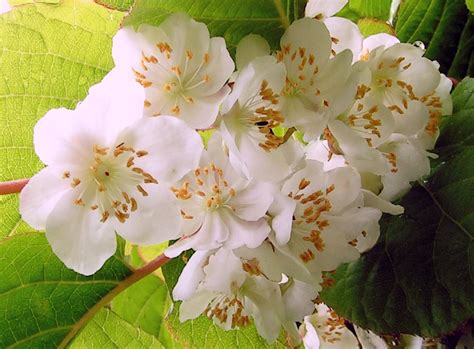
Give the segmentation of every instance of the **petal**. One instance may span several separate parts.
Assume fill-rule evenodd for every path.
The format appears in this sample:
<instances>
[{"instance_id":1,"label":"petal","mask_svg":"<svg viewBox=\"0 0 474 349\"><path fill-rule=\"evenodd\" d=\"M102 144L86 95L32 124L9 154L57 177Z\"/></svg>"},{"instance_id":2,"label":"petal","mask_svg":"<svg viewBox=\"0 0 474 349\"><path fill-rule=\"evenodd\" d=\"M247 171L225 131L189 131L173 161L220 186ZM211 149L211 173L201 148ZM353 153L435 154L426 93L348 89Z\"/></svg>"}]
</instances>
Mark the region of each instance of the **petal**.
<instances>
[{"instance_id":1,"label":"petal","mask_svg":"<svg viewBox=\"0 0 474 349\"><path fill-rule=\"evenodd\" d=\"M138 66L141 59L141 51L140 46L144 44L144 39L142 35L138 33L131 27L124 27L117 32L117 34L113 37L112 54L114 61L116 67L121 67L129 69L130 74L133 74L132 67ZM152 45L147 45L150 47Z\"/></svg>"},{"instance_id":2,"label":"petal","mask_svg":"<svg viewBox=\"0 0 474 349\"><path fill-rule=\"evenodd\" d=\"M313 324L313 323L318 316L317 314L313 314L313 315L306 316L304 319L304 331L303 340L304 348L307 349L319 349L320 347L320 342L319 337L317 333Z\"/></svg>"},{"instance_id":3,"label":"petal","mask_svg":"<svg viewBox=\"0 0 474 349\"><path fill-rule=\"evenodd\" d=\"M380 33L378 34L372 35L364 39L363 43L363 47L362 50L363 54L367 54L371 51L381 46L385 47L383 48L388 48L398 43L400 43L399 39L389 34L384 33Z\"/></svg>"},{"instance_id":4,"label":"petal","mask_svg":"<svg viewBox=\"0 0 474 349\"><path fill-rule=\"evenodd\" d=\"M293 22L283 35L280 41L282 48L288 45L293 49L305 48L307 54L314 54L315 56L314 64L320 67L324 66L329 58L331 47L331 41L328 29L326 27L322 22L309 18L303 18ZM311 40L306 39L311 37Z\"/></svg>"},{"instance_id":5,"label":"petal","mask_svg":"<svg viewBox=\"0 0 474 349\"><path fill-rule=\"evenodd\" d=\"M256 58L261 56L270 55L270 46L266 40L262 36L255 34L250 34L241 39L237 46L236 51L236 65L238 70L242 69L249 63Z\"/></svg>"},{"instance_id":6,"label":"petal","mask_svg":"<svg viewBox=\"0 0 474 349\"><path fill-rule=\"evenodd\" d=\"M326 195L331 203L331 212L340 212L345 208L353 203L360 194L361 186L361 179L359 174L353 167L340 167L327 172L326 175L326 189L334 185L334 189Z\"/></svg>"},{"instance_id":7,"label":"petal","mask_svg":"<svg viewBox=\"0 0 474 349\"><path fill-rule=\"evenodd\" d=\"M183 301L180 306L179 313L179 318L182 323L187 320L194 319L201 315L205 311L209 304L218 294L204 290L194 293L192 297L188 299Z\"/></svg>"},{"instance_id":8,"label":"petal","mask_svg":"<svg viewBox=\"0 0 474 349\"><path fill-rule=\"evenodd\" d=\"M150 184L146 190L150 196L137 198L138 208L136 212L131 213L129 218L123 223L116 223L115 227L118 234L134 244L148 245L155 244L178 238L180 230L180 211L176 199L169 189L167 184Z\"/></svg>"},{"instance_id":9,"label":"petal","mask_svg":"<svg viewBox=\"0 0 474 349\"><path fill-rule=\"evenodd\" d=\"M355 325L354 324L354 328L358 338L362 346L362 348L366 348L368 349L372 348L381 349L387 349L389 348L384 339L380 337L372 332L368 330L365 330ZM421 345L420 348L421 349Z\"/></svg>"},{"instance_id":10,"label":"petal","mask_svg":"<svg viewBox=\"0 0 474 349\"><path fill-rule=\"evenodd\" d=\"M346 166L344 157L340 155L335 154L330 151L327 141L318 141L320 140L309 143L306 149L306 153L307 159L312 160L316 160L324 164L324 171L328 171L335 168L340 167Z\"/></svg>"},{"instance_id":11,"label":"petal","mask_svg":"<svg viewBox=\"0 0 474 349\"><path fill-rule=\"evenodd\" d=\"M46 237L54 252L63 262L66 266L83 275L92 275L102 267L106 260L114 254L116 249L116 238L112 227L108 222L104 223L100 222L101 217L97 210L93 211L73 203L77 197L77 193L71 192L67 193L59 200L51 213L48 217L46 223Z\"/></svg>"},{"instance_id":12,"label":"petal","mask_svg":"<svg viewBox=\"0 0 474 349\"><path fill-rule=\"evenodd\" d=\"M164 254L171 258L178 256L182 252L191 248L195 250L211 250L220 247L229 237L230 233L229 228L222 218L220 214L215 211L207 214L204 219L200 230L191 236L182 238L174 244L168 247Z\"/></svg>"},{"instance_id":13,"label":"petal","mask_svg":"<svg viewBox=\"0 0 474 349\"><path fill-rule=\"evenodd\" d=\"M225 86L219 91L213 95L196 98L191 102L181 98L178 104L180 108L179 118L187 123L187 125L194 129L205 129L211 127L216 120L221 102L226 98L231 89L227 86Z\"/></svg>"},{"instance_id":14,"label":"petal","mask_svg":"<svg viewBox=\"0 0 474 349\"><path fill-rule=\"evenodd\" d=\"M182 271L177 282L172 294L175 301L180 300L186 300L190 298L194 295L199 284L205 276L203 268L207 264L209 256L213 251L196 251L191 257Z\"/></svg>"},{"instance_id":15,"label":"petal","mask_svg":"<svg viewBox=\"0 0 474 349\"><path fill-rule=\"evenodd\" d=\"M8 12L11 11L11 7L8 2L7 0L0 0L0 14L3 14Z\"/></svg>"},{"instance_id":16,"label":"petal","mask_svg":"<svg viewBox=\"0 0 474 349\"><path fill-rule=\"evenodd\" d=\"M358 58L362 50L363 37L357 25L351 21L345 18L336 17L324 19L324 23L327 27L330 33L331 37L335 38L339 41L333 44L333 48L336 53L342 52L343 50L348 49L353 53L354 61Z\"/></svg>"},{"instance_id":17,"label":"petal","mask_svg":"<svg viewBox=\"0 0 474 349\"><path fill-rule=\"evenodd\" d=\"M170 116L162 116L154 118L143 118L138 121L119 136L117 142L125 142L132 145L137 150L144 150L148 152L148 155L136 158L135 162L137 166L147 170L160 181L171 183L175 182L182 178L187 172L197 167L203 149L203 145L199 135L182 121Z\"/></svg>"},{"instance_id":18,"label":"petal","mask_svg":"<svg viewBox=\"0 0 474 349\"><path fill-rule=\"evenodd\" d=\"M398 111L393 111L393 115L395 122L396 127L395 132L409 136L414 135L425 128L427 124L429 119L429 115L427 107L419 101L413 100L415 101L410 100L408 103L408 108L403 111L403 113L399 113Z\"/></svg>"},{"instance_id":19,"label":"petal","mask_svg":"<svg viewBox=\"0 0 474 349\"><path fill-rule=\"evenodd\" d=\"M232 251L221 248L213 255L209 256L209 263L205 266L204 271L207 277L203 280L202 287L210 291L221 293L230 296L234 290L240 288L246 278L246 274L242 268L242 261L234 255ZM226 266L226 272L222 274L222 266Z\"/></svg>"},{"instance_id":20,"label":"petal","mask_svg":"<svg viewBox=\"0 0 474 349\"><path fill-rule=\"evenodd\" d=\"M228 249L234 249L244 245L250 248L255 248L261 244L268 236L271 230L271 229L265 219L250 222L242 219L234 215L226 210L225 212L221 213L221 217L229 231L229 238L225 241L224 246Z\"/></svg>"},{"instance_id":21,"label":"petal","mask_svg":"<svg viewBox=\"0 0 474 349\"><path fill-rule=\"evenodd\" d=\"M285 307L286 313L286 317L289 321L296 322L301 322L305 315L312 313L314 309L314 305L313 301L318 295L318 293L314 286L314 285L307 284L297 280L293 280L289 288L286 289L283 295L283 300Z\"/></svg>"},{"instance_id":22,"label":"petal","mask_svg":"<svg viewBox=\"0 0 474 349\"><path fill-rule=\"evenodd\" d=\"M274 193L274 200L268 211L271 216L273 217L271 222L272 228L275 233L276 240L278 244L283 245L287 243L291 237L292 221L293 214L295 210L296 206L296 202L292 199L278 191Z\"/></svg>"},{"instance_id":23,"label":"petal","mask_svg":"<svg viewBox=\"0 0 474 349\"><path fill-rule=\"evenodd\" d=\"M69 182L61 178L61 175L58 170L48 166L32 177L20 194L20 211L22 218L32 227L39 230L44 230L46 225L46 220L60 199L65 193L66 190L71 189Z\"/></svg>"},{"instance_id":24,"label":"petal","mask_svg":"<svg viewBox=\"0 0 474 349\"><path fill-rule=\"evenodd\" d=\"M348 0L309 0L306 6L305 11L305 17L315 17L321 15L324 17L331 17L342 9L348 2Z\"/></svg>"},{"instance_id":25,"label":"petal","mask_svg":"<svg viewBox=\"0 0 474 349\"><path fill-rule=\"evenodd\" d=\"M400 205L395 205L381 198L370 191L366 190L362 190L364 197L364 205L367 207L371 207L376 208L380 210L385 213L388 213L392 215L398 215L404 213L404 208Z\"/></svg>"},{"instance_id":26,"label":"petal","mask_svg":"<svg viewBox=\"0 0 474 349\"><path fill-rule=\"evenodd\" d=\"M211 39L208 53L209 55L208 63L203 66L200 71L200 76L208 76L209 78L208 82L199 86L192 90L196 96L207 96L212 95L218 92L228 80L234 70L235 65L226 47L224 39L220 37L215 37Z\"/></svg>"},{"instance_id":27,"label":"petal","mask_svg":"<svg viewBox=\"0 0 474 349\"><path fill-rule=\"evenodd\" d=\"M232 207L234 210L235 215L245 220L252 221L256 221L265 215L273 200L273 187L271 184L263 182L252 181L243 189L237 192L235 196L229 200L228 205Z\"/></svg>"}]
</instances>

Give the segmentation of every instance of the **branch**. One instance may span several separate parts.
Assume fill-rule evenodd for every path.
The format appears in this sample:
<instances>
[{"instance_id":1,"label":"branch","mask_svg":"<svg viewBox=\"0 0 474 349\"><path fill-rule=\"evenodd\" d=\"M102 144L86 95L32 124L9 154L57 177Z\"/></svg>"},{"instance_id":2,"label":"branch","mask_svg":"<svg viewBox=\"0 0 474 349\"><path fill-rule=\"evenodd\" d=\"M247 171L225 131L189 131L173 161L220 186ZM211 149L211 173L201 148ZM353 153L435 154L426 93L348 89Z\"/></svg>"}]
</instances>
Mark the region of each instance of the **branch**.
<instances>
[{"instance_id":1,"label":"branch","mask_svg":"<svg viewBox=\"0 0 474 349\"><path fill-rule=\"evenodd\" d=\"M163 254L161 254L149 263L141 268L136 270L128 277L119 283L117 287L112 290L107 294L97 303L84 314L74 325L66 336L59 345L58 349L64 349L75 336L96 314L99 311L106 305L112 301L117 295L135 283L152 273L170 260L170 259Z\"/></svg>"},{"instance_id":2,"label":"branch","mask_svg":"<svg viewBox=\"0 0 474 349\"><path fill-rule=\"evenodd\" d=\"M27 183L28 183L29 179L19 179L21 180L17 180L5 182L0 182L0 195L4 195L18 193L24 188Z\"/></svg>"}]
</instances>

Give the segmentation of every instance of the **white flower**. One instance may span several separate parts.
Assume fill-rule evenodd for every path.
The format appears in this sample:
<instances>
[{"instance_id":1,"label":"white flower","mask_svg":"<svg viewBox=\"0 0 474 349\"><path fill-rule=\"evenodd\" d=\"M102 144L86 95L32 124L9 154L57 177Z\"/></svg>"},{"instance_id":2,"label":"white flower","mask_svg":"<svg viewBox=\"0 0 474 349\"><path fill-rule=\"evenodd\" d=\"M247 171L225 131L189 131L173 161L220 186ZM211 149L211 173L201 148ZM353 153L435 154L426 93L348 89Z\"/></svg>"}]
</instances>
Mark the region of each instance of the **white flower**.
<instances>
[{"instance_id":1,"label":"white flower","mask_svg":"<svg viewBox=\"0 0 474 349\"><path fill-rule=\"evenodd\" d=\"M440 74L435 64L423 56L424 50L409 44L398 43L388 48L379 47L369 52L365 62L371 73L370 81L362 85L369 95L376 98L392 111L395 121L395 132L410 136L417 133L427 125L429 118L428 110L421 100L422 97L432 94L438 86L440 81Z\"/></svg>"},{"instance_id":2,"label":"white flower","mask_svg":"<svg viewBox=\"0 0 474 349\"><path fill-rule=\"evenodd\" d=\"M299 258L313 275L319 274L323 271L330 271L335 269L342 263L352 261L358 258L360 253L372 247L379 235L379 227L378 222L381 216L381 211L375 208L364 207L364 199L361 189L361 182L359 174L352 167L339 167L324 173L323 164L312 160L308 160L305 168L297 172L283 184L282 193L286 194L296 202L296 208L293 217L292 231L291 238L286 246L278 246L281 252Z\"/></svg>"},{"instance_id":3,"label":"white flower","mask_svg":"<svg viewBox=\"0 0 474 349\"><path fill-rule=\"evenodd\" d=\"M275 341L279 334L281 326L285 321L285 312L279 283L270 281L264 276L258 273L258 266L244 261L234 255L231 251L222 248L215 252L196 252L192 257L183 271L173 292L174 300L183 300L181 305L179 319L183 321L196 318L203 313L225 330L243 328L250 324L252 317L260 335L270 342Z\"/></svg>"},{"instance_id":4,"label":"white flower","mask_svg":"<svg viewBox=\"0 0 474 349\"><path fill-rule=\"evenodd\" d=\"M317 138L326 126L330 115L336 116L347 109L353 102L357 84L350 80L352 72L352 53L347 49L331 59L331 40L328 30L322 22L308 18L303 18L292 23L281 39L281 50L277 55L277 59L285 64L287 72L287 77L284 89L280 98L281 110L285 119L285 126L290 127L295 126L304 132L306 141Z\"/></svg>"},{"instance_id":5,"label":"white flower","mask_svg":"<svg viewBox=\"0 0 474 349\"><path fill-rule=\"evenodd\" d=\"M145 112L148 116L161 115L174 115L185 121L192 128L203 129L211 126L217 117L219 105L225 97L229 90L225 84L233 71L234 64L226 48L224 39L219 37L210 39L208 30L205 24L196 22L184 13L176 13L167 18L158 28L144 24L139 27L137 32L128 27L120 30L114 38L113 49L113 57L117 66L129 68L134 73L135 77L146 89Z\"/></svg>"},{"instance_id":6,"label":"white flower","mask_svg":"<svg viewBox=\"0 0 474 349\"><path fill-rule=\"evenodd\" d=\"M202 148L200 137L183 122L171 117L143 118L143 102L145 98L143 88L135 82L130 82L124 73L114 70L99 84L92 87L87 98L72 111L63 108L51 110L37 123L34 133L35 152L47 167L34 176L22 192L20 209L23 219L36 229L45 229L47 238L53 250L67 266L85 275L94 274L115 251L116 247L115 232L134 243L151 244L176 238L179 232L179 209L173 202L166 183L176 181L197 164Z\"/></svg>"},{"instance_id":7,"label":"white flower","mask_svg":"<svg viewBox=\"0 0 474 349\"><path fill-rule=\"evenodd\" d=\"M358 349L359 347L358 341L354 334L346 327L344 319L340 317L331 309L324 304L318 304L316 307L316 313L305 317L304 322L300 328L300 332L303 338L304 349Z\"/></svg>"},{"instance_id":8,"label":"white flower","mask_svg":"<svg viewBox=\"0 0 474 349\"><path fill-rule=\"evenodd\" d=\"M266 213L273 200L273 186L267 183L249 179L232 167L228 157L223 151L221 134L215 132L209 142L207 151L203 153L199 166L187 175L177 184L172 189L180 206L182 218L181 239L166 250L166 256L173 257L179 255L182 251L192 248L196 250L208 250L223 246L230 249L242 246L255 247L259 246L268 235L270 231L270 227L266 220Z\"/></svg>"},{"instance_id":9,"label":"white flower","mask_svg":"<svg viewBox=\"0 0 474 349\"><path fill-rule=\"evenodd\" d=\"M282 146L283 138L274 135L273 128L278 127L283 121L283 116L278 109L279 95L285 83L285 66L281 63L276 63L275 57L263 56L255 59L246 65L237 77L232 92L223 104L220 130L229 149L231 161L244 164L243 170L248 177L253 177L265 181L276 181L290 174L290 168Z\"/></svg>"}]
</instances>

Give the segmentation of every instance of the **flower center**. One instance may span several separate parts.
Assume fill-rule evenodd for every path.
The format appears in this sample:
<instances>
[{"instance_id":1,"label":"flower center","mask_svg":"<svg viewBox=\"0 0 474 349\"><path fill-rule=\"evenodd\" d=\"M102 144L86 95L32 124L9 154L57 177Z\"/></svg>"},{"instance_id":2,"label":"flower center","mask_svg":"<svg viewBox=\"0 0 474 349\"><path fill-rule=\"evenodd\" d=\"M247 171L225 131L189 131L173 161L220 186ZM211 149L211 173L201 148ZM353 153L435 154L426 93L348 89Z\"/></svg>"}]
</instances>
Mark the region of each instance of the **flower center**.
<instances>
[{"instance_id":1,"label":"flower center","mask_svg":"<svg viewBox=\"0 0 474 349\"><path fill-rule=\"evenodd\" d=\"M135 165L134 159L145 156L149 153L144 150L136 150L121 143L112 149L95 145L93 148L94 160L87 170L79 172L74 178L69 170L64 172L63 178L68 179L72 178L71 185L74 188L78 187L80 191L77 199L75 199L74 204L86 207L87 206L92 210L101 210L101 222L106 222L112 214L122 224L130 217L130 213L136 211L138 207L138 203L134 196L138 194L144 196L148 196L148 192L141 186L147 184L155 184L159 182L150 174Z\"/></svg>"},{"instance_id":2,"label":"flower center","mask_svg":"<svg viewBox=\"0 0 474 349\"><path fill-rule=\"evenodd\" d=\"M207 65L210 59L209 53L205 53L199 64L193 62L198 59L191 50L186 50L185 59L184 63L180 64L174 64L181 61L181 57L175 57L173 54L173 48L171 44L167 42L158 42L156 45L159 51L158 57L152 54L147 56L143 51L139 69L133 69L137 81L146 88L152 87L159 88L169 95L174 102L171 112L176 116L180 116L181 110L178 103L183 100L187 103L193 104L194 100L192 96L194 89L210 81L209 75L205 73L203 67ZM146 98L144 105L147 108L153 107L153 102ZM158 111L155 116L160 115Z\"/></svg>"},{"instance_id":3,"label":"flower center","mask_svg":"<svg viewBox=\"0 0 474 349\"><path fill-rule=\"evenodd\" d=\"M222 323L226 323L230 315L232 317L231 322L231 329L245 327L250 324L249 316L245 314L244 309L244 303L235 296L232 298L222 295L217 297L216 297L206 309L205 312L206 316L210 319L215 319Z\"/></svg>"},{"instance_id":4,"label":"flower center","mask_svg":"<svg viewBox=\"0 0 474 349\"><path fill-rule=\"evenodd\" d=\"M192 198L199 201L201 206L210 211L224 208L235 209L229 205L229 200L236 195L235 189L231 187L225 178L223 170L211 162L208 166L196 168L192 175L187 178L190 180L185 180L180 187L172 187L171 190L179 200L188 200ZM195 218L183 211L181 212L183 219L191 219Z\"/></svg>"}]
</instances>

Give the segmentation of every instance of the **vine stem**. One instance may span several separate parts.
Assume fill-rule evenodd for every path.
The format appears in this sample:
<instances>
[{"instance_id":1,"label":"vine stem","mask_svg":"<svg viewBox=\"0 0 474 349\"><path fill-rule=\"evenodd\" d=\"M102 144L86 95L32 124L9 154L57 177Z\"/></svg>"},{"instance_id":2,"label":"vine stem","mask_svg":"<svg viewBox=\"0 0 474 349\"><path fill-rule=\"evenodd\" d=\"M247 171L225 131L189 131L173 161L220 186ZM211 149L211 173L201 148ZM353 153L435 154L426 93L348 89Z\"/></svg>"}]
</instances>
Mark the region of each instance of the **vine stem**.
<instances>
[{"instance_id":1,"label":"vine stem","mask_svg":"<svg viewBox=\"0 0 474 349\"><path fill-rule=\"evenodd\" d=\"M27 183L28 183L29 179L19 179L21 180L17 180L5 182L0 182L0 195L4 195L18 193L24 188Z\"/></svg>"},{"instance_id":2,"label":"vine stem","mask_svg":"<svg viewBox=\"0 0 474 349\"><path fill-rule=\"evenodd\" d=\"M119 283L118 286L113 289L108 293L97 303L84 314L73 326L67 335L63 340L58 347L60 349L64 349L75 336L95 315L99 311L106 305L112 301L117 295L135 283L139 281L167 263L171 259L162 254L141 268L136 270L128 277Z\"/></svg>"},{"instance_id":3,"label":"vine stem","mask_svg":"<svg viewBox=\"0 0 474 349\"><path fill-rule=\"evenodd\" d=\"M277 10L279 14L280 20L282 23L285 29L287 29L290 25L289 19L288 18L282 5L281 0L274 0L274 3Z\"/></svg>"}]
</instances>

